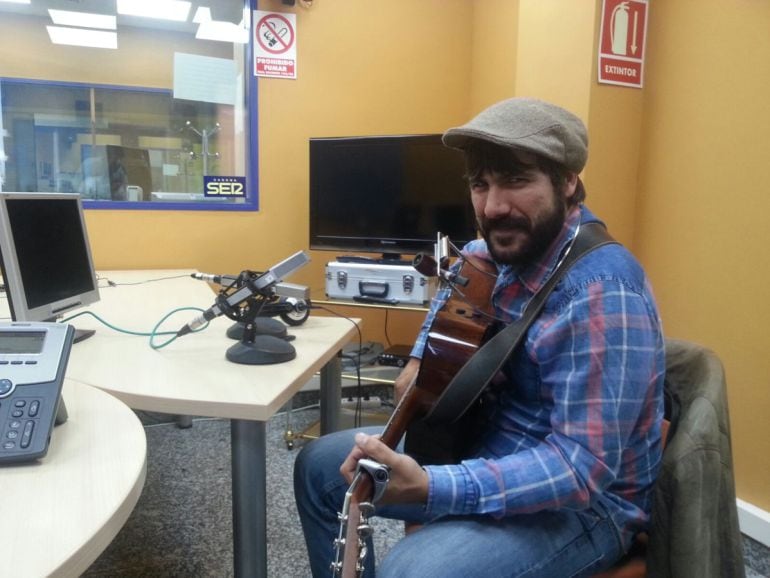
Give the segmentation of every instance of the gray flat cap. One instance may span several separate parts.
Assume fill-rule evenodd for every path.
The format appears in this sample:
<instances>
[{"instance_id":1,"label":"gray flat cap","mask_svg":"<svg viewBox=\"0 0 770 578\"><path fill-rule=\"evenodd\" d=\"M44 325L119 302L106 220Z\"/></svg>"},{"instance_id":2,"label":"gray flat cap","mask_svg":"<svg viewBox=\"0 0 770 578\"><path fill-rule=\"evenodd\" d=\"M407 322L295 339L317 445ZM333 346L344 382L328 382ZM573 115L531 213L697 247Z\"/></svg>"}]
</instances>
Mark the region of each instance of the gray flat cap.
<instances>
[{"instance_id":1,"label":"gray flat cap","mask_svg":"<svg viewBox=\"0 0 770 578\"><path fill-rule=\"evenodd\" d=\"M584 167L587 159L588 138L585 125L577 116L562 108L540 100L528 98L512 98L495 104L483 111L465 125L447 130L442 139L445 145L454 148L462 149L466 147L470 139L479 139L502 146L537 154L561 164L570 171L580 173Z\"/></svg>"}]
</instances>

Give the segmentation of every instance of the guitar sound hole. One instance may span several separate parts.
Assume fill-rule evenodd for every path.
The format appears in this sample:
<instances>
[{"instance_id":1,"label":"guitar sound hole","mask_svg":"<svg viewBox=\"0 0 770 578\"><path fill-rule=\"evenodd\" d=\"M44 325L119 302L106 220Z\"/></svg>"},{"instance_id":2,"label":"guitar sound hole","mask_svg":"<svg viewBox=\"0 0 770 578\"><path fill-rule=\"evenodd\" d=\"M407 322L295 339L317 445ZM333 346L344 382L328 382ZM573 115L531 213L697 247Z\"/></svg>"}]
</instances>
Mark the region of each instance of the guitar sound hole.
<instances>
[{"instance_id":1,"label":"guitar sound hole","mask_svg":"<svg viewBox=\"0 0 770 578\"><path fill-rule=\"evenodd\" d=\"M459 308L455 310L455 312L457 315L464 316L466 315L466 310L461 308Z\"/></svg>"}]
</instances>

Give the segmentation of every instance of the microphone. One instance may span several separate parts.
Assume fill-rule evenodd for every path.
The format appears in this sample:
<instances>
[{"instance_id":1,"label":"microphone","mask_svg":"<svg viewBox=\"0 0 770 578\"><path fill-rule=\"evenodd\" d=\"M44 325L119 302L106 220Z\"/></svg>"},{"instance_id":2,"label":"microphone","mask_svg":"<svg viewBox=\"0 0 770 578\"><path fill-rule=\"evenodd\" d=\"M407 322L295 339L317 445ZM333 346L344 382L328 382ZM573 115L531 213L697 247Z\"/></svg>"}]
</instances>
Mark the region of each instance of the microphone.
<instances>
[{"instance_id":1,"label":"microphone","mask_svg":"<svg viewBox=\"0 0 770 578\"><path fill-rule=\"evenodd\" d=\"M414 257L412 265L418 272L428 277L433 277L438 276L438 269L436 260L432 257L424 253L419 253Z\"/></svg>"},{"instance_id":2,"label":"microphone","mask_svg":"<svg viewBox=\"0 0 770 578\"><path fill-rule=\"evenodd\" d=\"M450 283L454 283L464 287L468 285L469 279L451 271L440 267L434 258L424 253L421 253L415 256L412 265L418 272L428 277L438 277Z\"/></svg>"},{"instance_id":3,"label":"microphone","mask_svg":"<svg viewBox=\"0 0 770 578\"><path fill-rule=\"evenodd\" d=\"M269 295L275 286L286 276L292 273L309 262L309 258L303 251L299 251L260 275L254 279L250 279L240 288L227 296L219 295L214 305L180 329L175 336L180 337L188 334L203 326L209 321L224 313L225 309L234 308L247 299L256 295ZM191 274L196 279L195 274Z\"/></svg>"},{"instance_id":4,"label":"microphone","mask_svg":"<svg viewBox=\"0 0 770 578\"><path fill-rule=\"evenodd\" d=\"M221 285L225 285L230 284L237 281L238 277L231 275L219 275L203 273L192 273L191 277L195 279L200 280L207 282Z\"/></svg>"}]
</instances>

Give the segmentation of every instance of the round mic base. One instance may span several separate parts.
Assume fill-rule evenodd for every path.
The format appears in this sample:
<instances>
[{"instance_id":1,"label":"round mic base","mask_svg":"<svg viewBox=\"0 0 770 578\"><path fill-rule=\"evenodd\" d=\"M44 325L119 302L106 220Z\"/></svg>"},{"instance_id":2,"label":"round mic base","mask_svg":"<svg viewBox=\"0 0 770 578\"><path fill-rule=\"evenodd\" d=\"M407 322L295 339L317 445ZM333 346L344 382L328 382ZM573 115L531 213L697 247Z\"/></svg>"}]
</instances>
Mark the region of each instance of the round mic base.
<instances>
[{"instance_id":1,"label":"round mic base","mask_svg":"<svg viewBox=\"0 0 770 578\"><path fill-rule=\"evenodd\" d=\"M226 359L234 363L250 365L261 365L281 363L292 360L296 357L296 351L294 347L285 340L280 338L266 335L257 335L252 343L247 343L240 342L234 344L226 350Z\"/></svg>"},{"instance_id":2,"label":"round mic base","mask_svg":"<svg viewBox=\"0 0 770 578\"><path fill-rule=\"evenodd\" d=\"M257 335L265 335L280 338L287 338L287 327L281 322L275 319L269 318L257 318L255 321ZM245 323L239 322L230 326L227 330L226 334L228 338L240 341L243 337Z\"/></svg>"}]
</instances>

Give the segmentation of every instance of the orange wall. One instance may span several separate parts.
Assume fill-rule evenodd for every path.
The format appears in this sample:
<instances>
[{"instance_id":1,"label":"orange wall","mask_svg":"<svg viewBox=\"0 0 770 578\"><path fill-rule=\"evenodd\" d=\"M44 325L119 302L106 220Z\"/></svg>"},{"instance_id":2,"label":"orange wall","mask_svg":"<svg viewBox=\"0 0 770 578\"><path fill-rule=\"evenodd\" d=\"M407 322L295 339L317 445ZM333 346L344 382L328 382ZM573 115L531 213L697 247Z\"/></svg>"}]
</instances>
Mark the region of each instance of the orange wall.
<instances>
[{"instance_id":1,"label":"orange wall","mask_svg":"<svg viewBox=\"0 0 770 578\"><path fill-rule=\"evenodd\" d=\"M470 97L470 108L467 112L468 119L493 103L515 95L516 73L516 59L518 39L518 14L519 0L483 0L473 4L473 22L469 46L471 59L471 81L467 87Z\"/></svg>"},{"instance_id":2,"label":"orange wall","mask_svg":"<svg viewBox=\"0 0 770 578\"><path fill-rule=\"evenodd\" d=\"M766 247L770 238L766 221L770 200L762 178L770 160L770 3L750 0L680 0L652 3L648 45L647 84L644 97L644 123L640 172L640 195L637 213L635 246L653 279L668 335L699 342L717 351L727 370L733 448L739 497L770 512L770 377L770 301L766 293L770 280L770 261Z\"/></svg>"}]
</instances>

